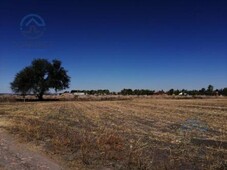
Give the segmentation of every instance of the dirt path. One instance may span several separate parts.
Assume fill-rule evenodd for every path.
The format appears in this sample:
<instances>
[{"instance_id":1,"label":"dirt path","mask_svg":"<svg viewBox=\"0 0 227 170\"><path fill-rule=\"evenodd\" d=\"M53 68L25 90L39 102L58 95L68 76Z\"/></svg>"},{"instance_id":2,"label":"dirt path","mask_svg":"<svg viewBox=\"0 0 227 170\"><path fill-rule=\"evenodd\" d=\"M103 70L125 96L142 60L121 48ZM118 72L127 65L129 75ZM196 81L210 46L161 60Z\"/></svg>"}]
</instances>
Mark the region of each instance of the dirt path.
<instances>
[{"instance_id":1,"label":"dirt path","mask_svg":"<svg viewBox=\"0 0 227 170\"><path fill-rule=\"evenodd\" d=\"M0 170L62 170L63 168L61 167L55 162L44 155L35 151L33 151L30 149L24 144L19 143L10 135L7 132L0 128Z\"/></svg>"}]
</instances>

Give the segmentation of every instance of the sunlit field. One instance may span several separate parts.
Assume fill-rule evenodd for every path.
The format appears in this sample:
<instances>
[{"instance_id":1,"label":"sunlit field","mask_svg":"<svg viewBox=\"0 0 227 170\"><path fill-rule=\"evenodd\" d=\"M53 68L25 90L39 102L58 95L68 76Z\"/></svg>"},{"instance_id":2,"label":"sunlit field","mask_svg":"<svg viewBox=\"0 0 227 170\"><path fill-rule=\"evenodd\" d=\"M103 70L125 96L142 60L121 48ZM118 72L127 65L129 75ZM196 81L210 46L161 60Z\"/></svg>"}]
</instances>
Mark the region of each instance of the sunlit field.
<instances>
[{"instance_id":1,"label":"sunlit field","mask_svg":"<svg viewBox=\"0 0 227 170\"><path fill-rule=\"evenodd\" d=\"M207 99L167 99L135 98L135 99L116 101L67 101L45 102L16 102L0 103L0 126L6 129L11 133L16 135L23 143L29 143L36 146L42 151L62 162L64 166L73 169L177 169L227 169L227 98Z\"/></svg>"}]
</instances>

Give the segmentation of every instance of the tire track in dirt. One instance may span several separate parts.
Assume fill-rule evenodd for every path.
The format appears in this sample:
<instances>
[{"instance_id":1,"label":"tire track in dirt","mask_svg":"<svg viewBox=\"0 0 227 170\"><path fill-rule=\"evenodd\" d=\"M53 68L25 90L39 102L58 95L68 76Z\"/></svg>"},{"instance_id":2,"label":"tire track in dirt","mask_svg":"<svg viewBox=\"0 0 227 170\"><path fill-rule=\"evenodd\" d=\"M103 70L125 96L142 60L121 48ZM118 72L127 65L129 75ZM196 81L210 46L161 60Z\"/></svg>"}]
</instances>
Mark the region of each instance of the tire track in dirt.
<instances>
[{"instance_id":1,"label":"tire track in dirt","mask_svg":"<svg viewBox=\"0 0 227 170\"><path fill-rule=\"evenodd\" d=\"M19 143L10 135L4 130L0 128L0 170L62 170L63 168L57 163L46 156L33 150L29 149L27 145Z\"/></svg>"}]
</instances>

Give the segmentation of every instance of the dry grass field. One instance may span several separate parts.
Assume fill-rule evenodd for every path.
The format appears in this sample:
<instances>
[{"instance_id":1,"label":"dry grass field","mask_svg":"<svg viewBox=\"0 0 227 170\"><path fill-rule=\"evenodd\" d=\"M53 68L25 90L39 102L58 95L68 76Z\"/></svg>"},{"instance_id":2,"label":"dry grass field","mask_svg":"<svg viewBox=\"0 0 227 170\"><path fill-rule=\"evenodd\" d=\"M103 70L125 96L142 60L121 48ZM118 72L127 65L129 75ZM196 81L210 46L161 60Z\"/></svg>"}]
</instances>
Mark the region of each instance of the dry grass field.
<instances>
[{"instance_id":1,"label":"dry grass field","mask_svg":"<svg viewBox=\"0 0 227 170\"><path fill-rule=\"evenodd\" d=\"M174 169L227 169L227 99L223 98L211 99L164 99L142 98L136 98L132 100L112 101L67 101L45 102L16 102L0 103L0 127L7 129L10 133L14 134L24 142L37 146L51 157L55 157L65 164L70 169Z\"/></svg>"}]
</instances>

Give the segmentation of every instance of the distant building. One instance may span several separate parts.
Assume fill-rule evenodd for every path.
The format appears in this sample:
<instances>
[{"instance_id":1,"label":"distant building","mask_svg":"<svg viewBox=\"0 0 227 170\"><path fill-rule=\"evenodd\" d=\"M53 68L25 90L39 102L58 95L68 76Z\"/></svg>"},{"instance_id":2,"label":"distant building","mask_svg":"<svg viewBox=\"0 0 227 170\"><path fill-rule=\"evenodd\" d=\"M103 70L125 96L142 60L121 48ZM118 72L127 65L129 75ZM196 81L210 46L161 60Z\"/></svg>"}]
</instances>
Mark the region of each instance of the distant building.
<instances>
[{"instance_id":1,"label":"distant building","mask_svg":"<svg viewBox=\"0 0 227 170\"><path fill-rule=\"evenodd\" d=\"M188 94L184 92L181 92L177 95L182 96L187 96Z\"/></svg>"},{"instance_id":2,"label":"distant building","mask_svg":"<svg viewBox=\"0 0 227 170\"><path fill-rule=\"evenodd\" d=\"M74 92L73 95L78 96L82 96L87 95L83 92Z\"/></svg>"},{"instance_id":3,"label":"distant building","mask_svg":"<svg viewBox=\"0 0 227 170\"><path fill-rule=\"evenodd\" d=\"M214 94L216 95L214 96L219 96L219 91L217 89Z\"/></svg>"}]
</instances>

